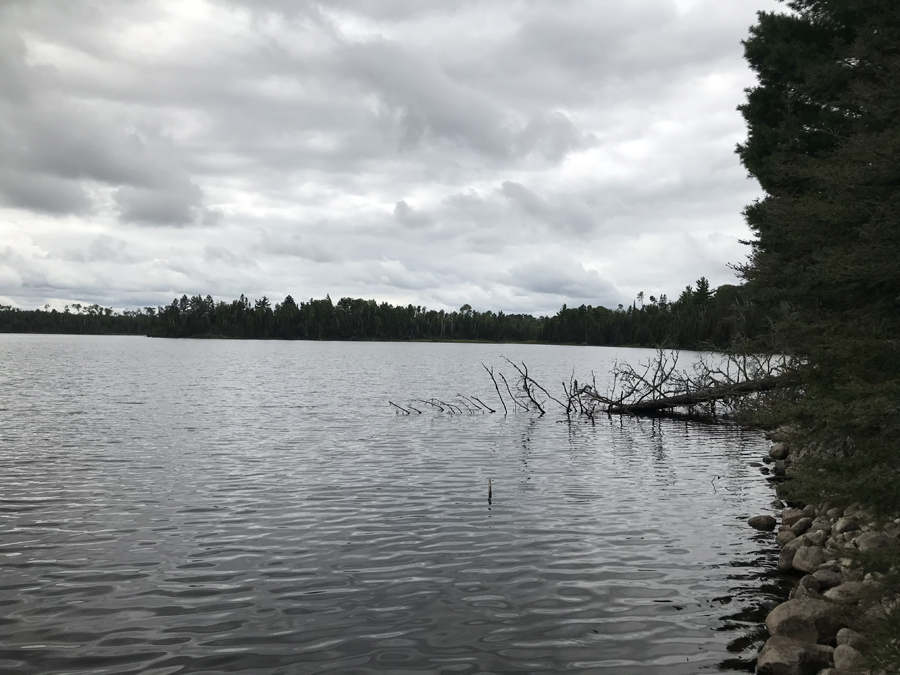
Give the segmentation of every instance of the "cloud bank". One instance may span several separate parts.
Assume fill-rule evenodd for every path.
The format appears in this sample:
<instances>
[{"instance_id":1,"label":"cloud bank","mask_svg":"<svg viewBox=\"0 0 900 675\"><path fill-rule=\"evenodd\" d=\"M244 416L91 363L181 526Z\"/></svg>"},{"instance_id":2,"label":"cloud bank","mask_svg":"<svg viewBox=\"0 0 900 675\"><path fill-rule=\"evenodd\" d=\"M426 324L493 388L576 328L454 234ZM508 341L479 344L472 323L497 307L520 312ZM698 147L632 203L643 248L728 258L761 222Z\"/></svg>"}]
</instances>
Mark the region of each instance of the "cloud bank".
<instances>
[{"instance_id":1,"label":"cloud bank","mask_svg":"<svg viewBox=\"0 0 900 675\"><path fill-rule=\"evenodd\" d=\"M735 107L752 81L739 45L759 9L773 9L774 2L735 0L540 1L481 2L187 0L66 2L33 0L0 5L0 301L27 307L71 300L125 307L162 304L183 293L307 298L353 296L450 309L468 303L479 309L546 313L565 303L614 305L632 300L637 291L674 293L704 274L716 284L734 280L726 265L746 255L738 240L749 236L739 212L759 194L732 152L745 130Z\"/></svg>"}]
</instances>

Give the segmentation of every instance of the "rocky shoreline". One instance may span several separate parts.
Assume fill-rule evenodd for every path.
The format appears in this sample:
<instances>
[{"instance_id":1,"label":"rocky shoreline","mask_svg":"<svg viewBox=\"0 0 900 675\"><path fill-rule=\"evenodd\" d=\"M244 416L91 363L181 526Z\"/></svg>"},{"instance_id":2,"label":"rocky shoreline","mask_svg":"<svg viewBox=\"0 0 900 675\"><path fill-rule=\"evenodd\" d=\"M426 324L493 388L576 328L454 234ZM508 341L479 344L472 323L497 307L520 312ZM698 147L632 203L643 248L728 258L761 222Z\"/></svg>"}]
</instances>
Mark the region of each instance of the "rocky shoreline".
<instances>
[{"instance_id":1,"label":"rocky shoreline","mask_svg":"<svg viewBox=\"0 0 900 675\"><path fill-rule=\"evenodd\" d=\"M899 603L898 599L885 597L879 586L879 574L860 568L852 554L900 545L900 517L889 523L877 523L861 507L836 508L827 504L811 505L790 504L789 508L777 501L776 506L782 509L780 521L769 515L750 517L748 524L758 530L777 532L775 539L781 548L777 566L779 571L798 578L788 600L775 607L764 620L770 636L758 656L756 672L762 675L860 675L882 671L870 671L865 657L868 645L865 629ZM764 460L772 469L762 468L774 482L782 481L793 461L814 449L793 447L782 432L774 432L769 438L777 441Z\"/></svg>"}]
</instances>

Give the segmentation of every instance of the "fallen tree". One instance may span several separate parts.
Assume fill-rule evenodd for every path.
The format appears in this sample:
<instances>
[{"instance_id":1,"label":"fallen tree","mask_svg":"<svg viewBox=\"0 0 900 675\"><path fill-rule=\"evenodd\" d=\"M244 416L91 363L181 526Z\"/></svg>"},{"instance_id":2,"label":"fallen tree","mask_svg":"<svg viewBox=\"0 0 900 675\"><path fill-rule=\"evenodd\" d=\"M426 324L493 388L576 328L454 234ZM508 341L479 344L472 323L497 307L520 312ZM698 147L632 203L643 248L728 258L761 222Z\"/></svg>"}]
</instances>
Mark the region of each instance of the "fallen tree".
<instances>
[{"instance_id":1,"label":"fallen tree","mask_svg":"<svg viewBox=\"0 0 900 675\"><path fill-rule=\"evenodd\" d=\"M729 417L765 393L794 386L793 365L788 357L734 352L726 354L704 354L687 368L679 367L680 351L659 348L655 356L636 366L617 361L609 374L607 390L601 390L593 373L588 383L580 382L573 375L562 383L562 390L556 394L533 377L524 362L505 361L515 372L512 386L502 370L482 364L490 377L504 415L533 412L543 416L555 407L569 419L584 418L592 422L600 414L701 419L719 419ZM458 394L452 403L435 398L412 400L404 406L388 402L404 414L421 413L416 405L424 404L434 411L450 414L478 414L499 412L477 397Z\"/></svg>"}]
</instances>

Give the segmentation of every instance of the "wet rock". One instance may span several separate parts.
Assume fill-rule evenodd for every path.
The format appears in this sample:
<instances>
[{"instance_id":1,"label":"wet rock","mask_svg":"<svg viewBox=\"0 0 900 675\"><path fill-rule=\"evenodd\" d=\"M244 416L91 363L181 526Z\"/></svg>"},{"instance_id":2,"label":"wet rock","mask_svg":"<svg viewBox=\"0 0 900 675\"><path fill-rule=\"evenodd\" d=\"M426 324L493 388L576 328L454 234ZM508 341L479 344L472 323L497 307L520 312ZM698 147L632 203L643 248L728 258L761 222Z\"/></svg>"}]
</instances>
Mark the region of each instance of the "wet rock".
<instances>
[{"instance_id":1,"label":"wet rock","mask_svg":"<svg viewBox=\"0 0 900 675\"><path fill-rule=\"evenodd\" d=\"M838 519L832 530L834 534L843 534L843 533L860 529L860 524L857 518L853 517L843 517Z\"/></svg>"},{"instance_id":2,"label":"wet rock","mask_svg":"<svg viewBox=\"0 0 900 675\"><path fill-rule=\"evenodd\" d=\"M796 539L796 535L788 529L780 532L776 536L776 541L779 545L783 546L794 539Z\"/></svg>"},{"instance_id":3,"label":"wet rock","mask_svg":"<svg viewBox=\"0 0 900 675\"><path fill-rule=\"evenodd\" d=\"M767 515L760 515L752 517L747 521L749 525L755 529L763 531L773 531L778 523L774 517Z\"/></svg>"},{"instance_id":4,"label":"wet rock","mask_svg":"<svg viewBox=\"0 0 900 675\"><path fill-rule=\"evenodd\" d=\"M788 542L782 547L777 565L777 570L786 572L793 569L793 560L797 550L805 544L804 537L796 537Z\"/></svg>"},{"instance_id":5,"label":"wet rock","mask_svg":"<svg viewBox=\"0 0 900 675\"><path fill-rule=\"evenodd\" d=\"M812 523L812 519L808 517L802 517L794 523L791 527L791 531L798 536L806 532L809 528Z\"/></svg>"},{"instance_id":6,"label":"wet rock","mask_svg":"<svg viewBox=\"0 0 900 675\"><path fill-rule=\"evenodd\" d=\"M860 551L868 551L886 548L897 545L897 540L892 538L881 532L866 532L856 537L855 544Z\"/></svg>"},{"instance_id":7,"label":"wet rock","mask_svg":"<svg viewBox=\"0 0 900 675\"><path fill-rule=\"evenodd\" d=\"M801 546L796 552L792 560L792 567L797 570L811 574L818 570L819 566L826 561L827 557L823 549L817 546Z\"/></svg>"},{"instance_id":8,"label":"wet rock","mask_svg":"<svg viewBox=\"0 0 900 675\"><path fill-rule=\"evenodd\" d=\"M789 454L789 448L785 443L781 442L774 445L769 451L769 455L772 459L777 460L783 460L787 458Z\"/></svg>"},{"instance_id":9,"label":"wet rock","mask_svg":"<svg viewBox=\"0 0 900 675\"><path fill-rule=\"evenodd\" d=\"M836 616L834 607L829 603L823 600L802 598L789 600L773 609L766 618L765 622L770 634L814 643L831 639L844 625Z\"/></svg>"},{"instance_id":10,"label":"wet rock","mask_svg":"<svg viewBox=\"0 0 900 675\"><path fill-rule=\"evenodd\" d=\"M820 586L819 590L827 590L840 585L843 581L842 576L837 572L827 569L820 568L811 575L818 580Z\"/></svg>"},{"instance_id":11,"label":"wet rock","mask_svg":"<svg viewBox=\"0 0 900 675\"><path fill-rule=\"evenodd\" d=\"M783 460L779 460L774 463L773 470L773 474L776 476L782 477L786 475L787 463Z\"/></svg>"},{"instance_id":12,"label":"wet rock","mask_svg":"<svg viewBox=\"0 0 900 675\"><path fill-rule=\"evenodd\" d=\"M797 521L805 517L803 511L795 509L785 509L782 513L782 522L789 527L793 526Z\"/></svg>"},{"instance_id":13,"label":"wet rock","mask_svg":"<svg viewBox=\"0 0 900 675\"><path fill-rule=\"evenodd\" d=\"M769 504L771 507L777 509L784 509L785 505L781 500L775 500Z\"/></svg>"},{"instance_id":14,"label":"wet rock","mask_svg":"<svg viewBox=\"0 0 900 675\"><path fill-rule=\"evenodd\" d=\"M824 592L824 597L835 602L848 603L856 602L861 599L867 592L868 586L862 582L858 581L847 581Z\"/></svg>"},{"instance_id":15,"label":"wet rock","mask_svg":"<svg viewBox=\"0 0 900 675\"><path fill-rule=\"evenodd\" d=\"M821 599L820 591L820 582L813 575L805 575L792 590L790 594L790 598L808 598Z\"/></svg>"},{"instance_id":16,"label":"wet rock","mask_svg":"<svg viewBox=\"0 0 900 675\"><path fill-rule=\"evenodd\" d=\"M771 472L769 468L764 466L760 468L760 473L764 475L770 475Z\"/></svg>"},{"instance_id":17,"label":"wet rock","mask_svg":"<svg viewBox=\"0 0 900 675\"><path fill-rule=\"evenodd\" d=\"M816 675L821 669L833 666L833 649L826 646L806 643L798 640L780 636L773 636L768 640L759 654L756 672L760 675Z\"/></svg>"},{"instance_id":18,"label":"wet rock","mask_svg":"<svg viewBox=\"0 0 900 675\"><path fill-rule=\"evenodd\" d=\"M862 654L851 646L845 644L839 646L834 650L833 657L834 665L836 669L851 671L862 671L866 670L866 661Z\"/></svg>"},{"instance_id":19,"label":"wet rock","mask_svg":"<svg viewBox=\"0 0 900 675\"><path fill-rule=\"evenodd\" d=\"M847 645L855 649L860 652L865 652L868 647L868 639L860 633L848 628L842 628L837 634L836 639L838 645Z\"/></svg>"}]
</instances>

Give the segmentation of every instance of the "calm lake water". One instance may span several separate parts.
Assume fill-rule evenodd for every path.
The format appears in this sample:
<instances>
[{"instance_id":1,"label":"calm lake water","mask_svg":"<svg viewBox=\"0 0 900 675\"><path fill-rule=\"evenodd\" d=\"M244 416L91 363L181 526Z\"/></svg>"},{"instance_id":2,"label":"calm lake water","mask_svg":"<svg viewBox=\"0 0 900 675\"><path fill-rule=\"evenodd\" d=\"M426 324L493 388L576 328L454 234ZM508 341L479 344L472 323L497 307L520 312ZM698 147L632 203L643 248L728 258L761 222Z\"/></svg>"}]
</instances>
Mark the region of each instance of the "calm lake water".
<instances>
[{"instance_id":1,"label":"calm lake water","mask_svg":"<svg viewBox=\"0 0 900 675\"><path fill-rule=\"evenodd\" d=\"M725 672L755 657L761 607L772 601L776 583L765 576L776 549L744 524L750 515L769 512L773 494L752 462L767 448L757 432L679 422L603 418L594 426L526 415L397 415L387 402L473 392L488 403L497 396L480 363L502 365L501 355L525 361L538 379L551 385L576 374L605 374L615 357L636 361L649 351L552 346L154 340L129 337L0 335L0 673L641 673Z\"/></svg>"}]
</instances>

